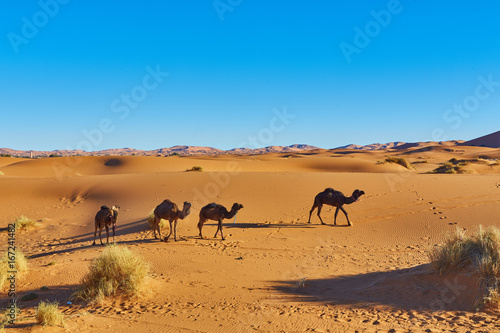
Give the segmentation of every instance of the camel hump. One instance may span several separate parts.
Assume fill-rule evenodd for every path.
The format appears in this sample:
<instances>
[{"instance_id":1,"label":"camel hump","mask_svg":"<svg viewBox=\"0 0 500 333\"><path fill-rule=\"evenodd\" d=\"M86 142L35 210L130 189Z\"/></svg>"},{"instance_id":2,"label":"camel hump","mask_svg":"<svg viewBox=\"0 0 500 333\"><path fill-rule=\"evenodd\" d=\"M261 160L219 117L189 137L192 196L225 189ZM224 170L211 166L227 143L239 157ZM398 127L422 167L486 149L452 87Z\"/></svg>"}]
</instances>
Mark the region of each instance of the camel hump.
<instances>
[{"instance_id":1,"label":"camel hump","mask_svg":"<svg viewBox=\"0 0 500 333\"><path fill-rule=\"evenodd\" d=\"M327 188L323 191L326 192L334 192L336 191L332 188Z\"/></svg>"},{"instance_id":2,"label":"camel hump","mask_svg":"<svg viewBox=\"0 0 500 333\"><path fill-rule=\"evenodd\" d=\"M105 205L103 205L102 207L101 205L101 210L106 210L111 209Z\"/></svg>"},{"instance_id":3,"label":"camel hump","mask_svg":"<svg viewBox=\"0 0 500 333\"><path fill-rule=\"evenodd\" d=\"M217 206L217 204L215 203L211 203L206 206L208 208L216 208Z\"/></svg>"}]
</instances>

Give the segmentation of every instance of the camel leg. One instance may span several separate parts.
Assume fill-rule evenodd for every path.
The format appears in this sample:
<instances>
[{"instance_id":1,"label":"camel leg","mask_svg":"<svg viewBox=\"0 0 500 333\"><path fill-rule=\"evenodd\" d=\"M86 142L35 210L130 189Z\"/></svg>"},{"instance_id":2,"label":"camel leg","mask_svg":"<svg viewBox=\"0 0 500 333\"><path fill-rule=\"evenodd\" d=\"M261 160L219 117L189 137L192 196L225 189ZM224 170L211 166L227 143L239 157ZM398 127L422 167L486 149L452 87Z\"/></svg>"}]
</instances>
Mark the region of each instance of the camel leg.
<instances>
[{"instance_id":1,"label":"camel leg","mask_svg":"<svg viewBox=\"0 0 500 333\"><path fill-rule=\"evenodd\" d=\"M334 225L336 225L336 220L338 215L339 209L339 207L337 207L335 212L334 219Z\"/></svg>"},{"instance_id":2,"label":"camel leg","mask_svg":"<svg viewBox=\"0 0 500 333\"><path fill-rule=\"evenodd\" d=\"M94 236L94 240L92 245L95 245L95 243L97 232L98 227L96 224L95 229Z\"/></svg>"},{"instance_id":3,"label":"camel leg","mask_svg":"<svg viewBox=\"0 0 500 333\"><path fill-rule=\"evenodd\" d=\"M159 222L156 226L157 232L158 230L159 240L162 241L163 241L161 233L160 223Z\"/></svg>"},{"instance_id":4,"label":"camel leg","mask_svg":"<svg viewBox=\"0 0 500 333\"><path fill-rule=\"evenodd\" d=\"M318 205L318 208L317 215L319 218L321 222L321 224L325 225L325 224L322 219L320 215L322 207L322 205Z\"/></svg>"},{"instance_id":5,"label":"camel leg","mask_svg":"<svg viewBox=\"0 0 500 333\"><path fill-rule=\"evenodd\" d=\"M172 233L173 223L172 225L173 221L171 220L169 220L169 226L170 228L168 236L166 236L165 241L169 241L168 240Z\"/></svg>"},{"instance_id":6,"label":"camel leg","mask_svg":"<svg viewBox=\"0 0 500 333\"><path fill-rule=\"evenodd\" d=\"M344 208L343 207L339 207L343 212L345 215L349 226L352 226L351 222L349 220L348 215Z\"/></svg>"},{"instance_id":7,"label":"camel leg","mask_svg":"<svg viewBox=\"0 0 500 333\"><path fill-rule=\"evenodd\" d=\"M214 236L214 238L216 238L219 232L220 229L221 231L221 225L219 222L218 225L216 232Z\"/></svg>"},{"instance_id":8,"label":"camel leg","mask_svg":"<svg viewBox=\"0 0 500 333\"><path fill-rule=\"evenodd\" d=\"M106 225L105 226L107 238L107 240L106 244L109 244L109 227L110 226Z\"/></svg>"},{"instance_id":9,"label":"camel leg","mask_svg":"<svg viewBox=\"0 0 500 333\"><path fill-rule=\"evenodd\" d=\"M199 234L200 238L203 239L202 232L202 228L205 221L206 220L200 219L199 224L198 222Z\"/></svg>"},{"instance_id":10,"label":"camel leg","mask_svg":"<svg viewBox=\"0 0 500 333\"><path fill-rule=\"evenodd\" d=\"M99 234L101 246L102 244L103 246L101 234L102 233L102 229L103 228L99 227Z\"/></svg>"},{"instance_id":11,"label":"camel leg","mask_svg":"<svg viewBox=\"0 0 500 333\"><path fill-rule=\"evenodd\" d=\"M113 243L115 243L115 229L116 225L114 223L112 227L113 235Z\"/></svg>"},{"instance_id":12,"label":"camel leg","mask_svg":"<svg viewBox=\"0 0 500 333\"><path fill-rule=\"evenodd\" d=\"M155 220L153 225L153 229L154 239L157 239L156 230L157 232L157 226L158 226L160 221L158 217L155 216Z\"/></svg>"},{"instance_id":13,"label":"camel leg","mask_svg":"<svg viewBox=\"0 0 500 333\"><path fill-rule=\"evenodd\" d=\"M224 235L223 237L222 223L222 219L220 219L218 225L219 223L220 234L221 232L221 237L222 239L220 240L225 240Z\"/></svg>"},{"instance_id":14,"label":"camel leg","mask_svg":"<svg viewBox=\"0 0 500 333\"><path fill-rule=\"evenodd\" d=\"M311 223L311 216L314 210L317 206L316 202L315 201L310 211L309 216L308 223Z\"/></svg>"},{"instance_id":15,"label":"camel leg","mask_svg":"<svg viewBox=\"0 0 500 333\"><path fill-rule=\"evenodd\" d=\"M174 240L176 241L178 240L177 235L177 230L178 220L175 220L174 223Z\"/></svg>"}]
</instances>

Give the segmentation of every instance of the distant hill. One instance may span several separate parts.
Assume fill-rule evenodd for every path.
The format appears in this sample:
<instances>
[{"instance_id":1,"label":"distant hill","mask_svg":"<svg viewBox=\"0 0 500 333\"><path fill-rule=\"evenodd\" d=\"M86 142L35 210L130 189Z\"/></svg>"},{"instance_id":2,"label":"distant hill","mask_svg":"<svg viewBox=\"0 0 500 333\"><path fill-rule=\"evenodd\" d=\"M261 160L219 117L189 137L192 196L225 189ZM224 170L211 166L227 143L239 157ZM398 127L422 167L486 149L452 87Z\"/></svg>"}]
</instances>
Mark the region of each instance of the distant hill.
<instances>
[{"instance_id":1,"label":"distant hill","mask_svg":"<svg viewBox=\"0 0 500 333\"><path fill-rule=\"evenodd\" d=\"M495 148L500 148L500 131L494 133L483 136L472 140L466 141L460 144L460 145L467 146L477 146Z\"/></svg>"},{"instance_id":2,"label":"distant hill","mask_svg":"<svg viewBox=\"0 0 500 333\"><path fill-rule=\"evenodd\" d=\"M100 150L100 151L87 152L82 150L64 150L42 151L17 150L6 148L0 148L0 154L7 154L13 156L30 157L28 156L38 157L59 156L73 156L77 155L86 156L104 156L108 155L121 156L129 155L146 156L164 156L177 155L184 156L207 155L238 154L255 154L278 153L282 153L299 152L308 150L319 149L318 147L302 144L297 144L289 146L272 146L254 149L246 148L237 148L229 150L222 150L210 147L190 146L175 146L168 148L163 148L152 150L140 150L129 148Z\"/></svg>"},{"instance_id":3,"label":"distant hill","mask_svg":"<svg viewBox=\"0 0 500 333\"><path fill-rule=\"evenodd\" d=\"M335 149L344 149L363 150L367 150L372 151L370 150L393 149L401 149L418 148L422 148L430 146L450 146L458 144L464 142L460 140L452 140L450 141L446 141L436 142L432 141L426 142L416 142L412 143L400 142L392 142L383 144L377 143L367 145L363 146L353 144L339 147Z\"/></svg>"}]
</instances>

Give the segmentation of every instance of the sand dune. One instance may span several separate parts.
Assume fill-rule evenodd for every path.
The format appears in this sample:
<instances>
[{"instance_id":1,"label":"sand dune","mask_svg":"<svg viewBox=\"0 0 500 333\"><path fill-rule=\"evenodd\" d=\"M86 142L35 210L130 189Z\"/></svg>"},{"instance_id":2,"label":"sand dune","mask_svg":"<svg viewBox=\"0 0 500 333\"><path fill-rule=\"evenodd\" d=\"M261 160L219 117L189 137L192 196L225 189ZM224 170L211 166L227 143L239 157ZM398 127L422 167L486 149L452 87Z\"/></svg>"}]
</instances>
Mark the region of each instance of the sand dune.
<instances>
[{"instance_id":1,"label":"sand dune","mask_svg":"<svg viewBox=\"0 0 500 333\"><path fill-rule=\"evenodd\" d=\"M325 150L250 156L227 155L190 157L118 156L30 159L0 158L0 229L22 214L41 222L41 226L33 230L17 232L17 244L30 258L30 273L17 283L18 295L37 292L39 299L18 302L23 311L17 331L32 331L34 307L40 300L59 300L67 319L66 331L93 332L157 332L302 331L331 332L378 331L382 332L467 331L498 331L500 327L496 314L473 312L473 305L478 294L477 279L461 274L438 276L430 269L427 251L443 241L446 234L458 227L472 231L479 225L496 225L500 210L498 166L470 163L476 174L453 175L425 173L453 158L470 159L497 153L495 149L464 146L450 150L443 147L425 150L415 147L394 151ZM112 298L100 305L66 304L77 288L90 263L103 249L99 246L92 247L95 214L102 204L121 206L117 231L117 242L127 246L153 265L147 292L138 299ZM179 224L180 242L161 243L154 240L146 222L148 212L167 197L180 205L186 200L194 204L191 214ZM349 196L356 187L366 192L359 202L345 206L354 227L347 227L344 216L340 213L337 226L332 226L334 210L325 206L321 216L330 225L322 226L314 213L311 225L307 221L314 196L326 187L332 187ZM224 220L225 242L214 238L216 223L207 223L204 228L205 240L197 237L198 210L213 200L229 208L234 201L245 205L235 220ZM415 171L393 163L382 163L387 156L401 156L414 163ZM203 166L203 172L185 172L195 165ZM8 299L4 289L0 306L5 306ZM6 245L6 234L2 233L0 241ZM43 331L63 331L55 328Z\"/></svg>"}]
</instances>

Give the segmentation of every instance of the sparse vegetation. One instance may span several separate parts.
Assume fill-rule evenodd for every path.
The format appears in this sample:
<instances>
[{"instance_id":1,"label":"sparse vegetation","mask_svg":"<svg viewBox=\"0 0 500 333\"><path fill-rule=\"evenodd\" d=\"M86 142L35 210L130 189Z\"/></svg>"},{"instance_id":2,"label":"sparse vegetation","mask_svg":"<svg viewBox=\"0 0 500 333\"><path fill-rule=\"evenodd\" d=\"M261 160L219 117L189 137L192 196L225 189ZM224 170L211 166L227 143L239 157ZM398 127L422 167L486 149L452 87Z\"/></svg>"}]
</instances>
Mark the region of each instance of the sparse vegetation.
<instances>
[{"instance_id":1,"label":"sparse vegetation","mask_svg":"<svg viewBox=\"0 0 500 333\"><path fill-rule=\"evenodd\" d=\"M0 333L4 333L5 332L5 328L4 328L9 322L14 314L19 315L21 312L17 304L13 304L15 305L13 307L9 307L4 310L3 309L3 313L0 318Z\"/></svg>"},{"instance_id":2,"label":"sparse vegetation","mask_svg":"<svg viewBox=\"0 0 500 333\"><path fill-rule=\"evenodd\" d=\"M41 301L36 308L36 315L37 323L44 326L64 326L64 317L59 308L58 307L58 301L51 302L47 302Z\"/></svg>"},{"instance_id":3,"label":"sparse vegetation","mask_svg":"<svg viewBox=\"0 0 500 333\"><path fill-rule=\"evenodd\" d=\"M52 158L53 157L59 157L61 156L53 153L48 156L48 157Z\"/></svg>"},{"instance_id":4,"label":"sparse vegetation","mask_svg":"<svg viewBox=\"0 0 500 333\"><path fill-rule=\"evenodd\" d=\"M153 229L154 221L155 223L154 209L152 209L148 215L148 225L149 225L151 229ZM167 221L163 219L161 219L159 225L160 223L160 229L162 229L166 227L167 225Z\"/></svg>"},{"instance_id":5,"label":"sparse vegetation","mask_svg":"<svg viewBox=\"0 0 500 333\"><path fill-rule=\"evenodd\" d=\"M465 169L464 167L468 165L468 161L462 160L458 160L455 158L453 158L448 161L437 168L429 172L434 174L438 173L447 174L461 174L470 173L470 171Z\"/></svg>"},{"instance_id":6,"label":"sparse vegetation","mask_svg":"<svg viewBox=\"0 0 500 333\"><path fill-rule=\"evenodd\" d=\"M28 270L28 263L26 258L22 252L18 248L14 253L7 251L4 254L0 259L0 290L2 290L5 284L8 283L8 271L12 271L14 268L17 272L17 278L22 277ZM11 267L10 261L15 260L15 267Z\"/></svg>"},{"instance_id":7,"label":"sparse vegetation","mask_svg":"<svg viewBox=\"0 0 500 333\"><path fill-rule=\"evenodd\" d=\"M415 164L425 164L429 162L426 160L418 160L410 163Z\"/></svg>"},{"instance_id":8,"label":"sparse vegetation","mask_svg":"<svg viewBox=\"0 0 500 333\"><path fill-rule=\"evenodd\" d=\"M492 307L499 308L500 302L500 229L493 227L485 229L480 226L477 232L471 236L467 236L464 230L457 229L455 233L447 237L445 243L442 247L436 248L429 253L432 267L441 274L445 274L454 271L458 271L464 269L471 269L481 275L485 293L482 299L478 300L476 305L478 309L485 307Z\"/></svg>"},{"instance_id":9,"label":"sparse vegetation","mask_svg":"<svg viewBox=\"0 0 500 333\"><path fill-rule=\"evenodd\" d=\"M190 169L185 170L189 172L191 171L203 172L201 171L203 171L203 167L199 166L194 166Z\"/></svg>"},{"instance_id":10,"label":"sparse vegetation","mask_svg":"<svg viewBox=\"0 0 500 333\"><path fill-rule=\"evenodd\" d=\"M14 223L15 225L16 230L24 230L26 231L34 227L38 227L40 224L32 219L29 218L23 215L22 215L16 219Z\"/></svg>"},{"instance_id":11,"label":"sparse vegetation","mask_svg":"<svg viewBox=\"0 0 500 333\"><path fill-rule=\"evenodd\" d=\"M105 297L115 295L133 296L138 294L143 288L145 283L145 279L149 271L149 264L144 261L124 246L111 245L106 247L104 251L91 263L90 270L84 277L82 283L83 285L81 289L73 295L74 298L92 302L99 302Z\"/></svg>"},{"instance_id":12,"label":"sparse vegetation","mask_svg":"<svg viewBox=\"0 0 500 333\"><path fill-rule=\"evenodd\" d=\"M0 157L12 157L12 155L10 154L0 154Z\"/></svg>"},{"instance_id":13,"label":"sparse vegetation","mask_svg":"<svg viewBox=\"0 0 500 333\"><path fill-rule=\"evenodd\" d=\"M415 168L405 159L400 157L390 156L392 157L387 157L385 160L386 163L393 163L398 164L410 170L414 170Z\"/></svg>"}]
</instances>

